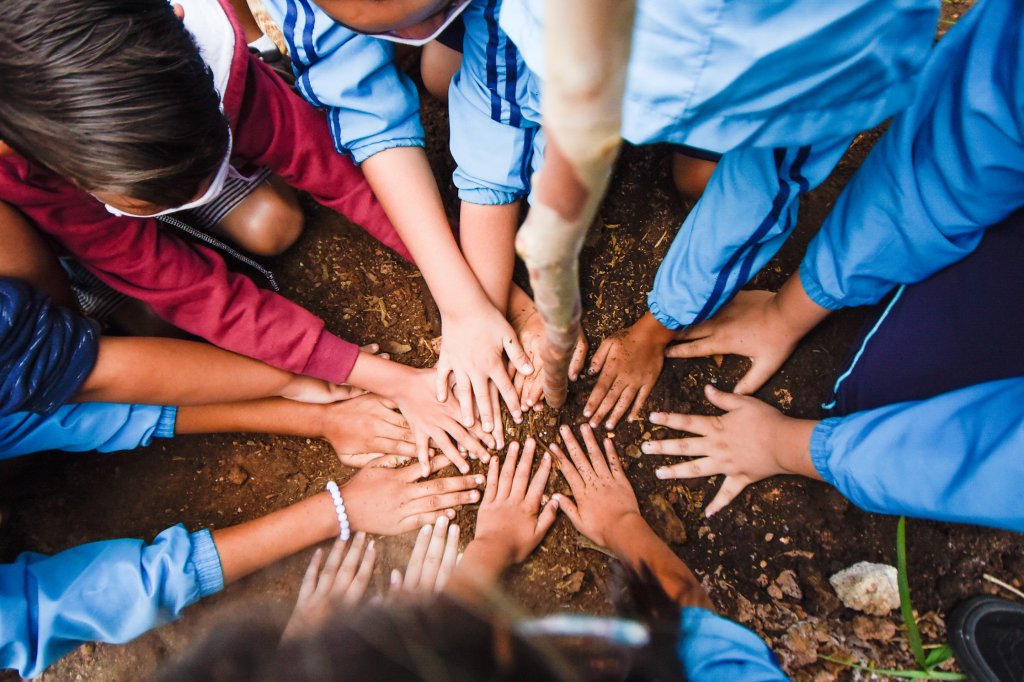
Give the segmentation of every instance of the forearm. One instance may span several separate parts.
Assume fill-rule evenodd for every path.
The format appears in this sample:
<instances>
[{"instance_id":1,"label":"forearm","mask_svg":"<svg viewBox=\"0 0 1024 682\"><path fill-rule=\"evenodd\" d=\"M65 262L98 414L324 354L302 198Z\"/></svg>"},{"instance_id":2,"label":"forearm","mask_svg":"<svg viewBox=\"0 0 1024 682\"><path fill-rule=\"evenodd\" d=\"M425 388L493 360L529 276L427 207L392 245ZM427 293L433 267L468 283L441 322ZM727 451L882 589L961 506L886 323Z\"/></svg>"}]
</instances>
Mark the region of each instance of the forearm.
<instances>
[{"instance_id":1,"label":"forearm","mask_svg":"<svg viewBox=\"0 0 1024 682\"><path fill-rule=\"evenodd\" d=\"M461 205L460 240L463 254L470 268L492 304L503 314L507 314L515 260L514 243L519 213L519 202L495 205L482 205L463 201Z\"/></svg>"},{"instance_id":2,"label":"forearm","mask_svg":"<svg viewBox=\"0 0 1024 682\"><path fill-rule=\"evenodd\" d=\"M175 431L176 435L207 433L246 432L311 437L323 437L326 406L300 402L283 398L269 398L257 400L230 402L196 406L179 407Z\"/></svg>"},{"instance_id":3,"label":"forearm","mask_svg":"<svg viewBox=\"0 0 1024 682\"><path fill-rule=\"evenodd\" d=\"M336 536L339 531L338 520L330 495L324 492L258 519L225 529L213 531L213 539L219 553L225 584L231 583L264 567L313 545Z\"/></svg>"},{"instance_id":4,"label":"forearm","mask_svg":"<svg viewBox=\"0 0 1024 682\"><path fill-rule=\"evenodd\" d=\"M631 329L632 332L641 335L640 337L665 347L675 338L676 332L667 328L648 310L644 313L642 317L635 322Z\"/></svg>"},{"instance_id":5,"label":"forearm","mask_svg":"<svg viewBox=\"0 0 1024 682\"><path fill-rule=\"evenodd\" d=\"M802 338L827 317L832 311L815 303L806 293L798 270L784 284L772 300L771 304L782 322L796 338Z\"/></svg>"},{"instance_id":6,"label":"forearm","mask_svg":"<svg viewBox=\"0 0 1024 682\"><path fill-rule=\"evenodd\" d=\"M348 378L348 384L375 393L384 397L393 398L397 393L399 388L408 380L413 369L399 363L384 359L367 352L360 352Z\"/></svg>"},{"instance_id":7,"label":"forearm","mask_svg":"<svg viewBox=\"0 0 1024 682\"><path fill-rule=\"evenodd\" d=\"M102 337L96 364L84 385L74 397L77 402L96 401L177 405L200 404L259 398L278 395L293 381L294 375L261 362L203 343L171 339Z\"/></svg>"},{"instance_id":8,"label":"forearm","mask_svg":"<svg viewBox=\"0 0 1024 682\"><path fill-rule=\"evenodd\" d=\"M488 304L487 297L459 250L445 215L435 180L423 149L416 147L395 147L375 154L360 166L376 196L422 272L443 317L458 315Z\"/></svg>"},{"instance_id":9,"label":"forearm","mask_svg":"<svg viewBox=\"0 0 1024 682\"><path fill-rule=\"evenodd\" d=\"M714 610L709 598L696 577L683 561L656 535L650 527L638 514L624 519L609 537L609 549L634 571L640 572L646 569L651 571L667 594L682 606L697 606L711 610Z\"/></svg>"}]
</instances>

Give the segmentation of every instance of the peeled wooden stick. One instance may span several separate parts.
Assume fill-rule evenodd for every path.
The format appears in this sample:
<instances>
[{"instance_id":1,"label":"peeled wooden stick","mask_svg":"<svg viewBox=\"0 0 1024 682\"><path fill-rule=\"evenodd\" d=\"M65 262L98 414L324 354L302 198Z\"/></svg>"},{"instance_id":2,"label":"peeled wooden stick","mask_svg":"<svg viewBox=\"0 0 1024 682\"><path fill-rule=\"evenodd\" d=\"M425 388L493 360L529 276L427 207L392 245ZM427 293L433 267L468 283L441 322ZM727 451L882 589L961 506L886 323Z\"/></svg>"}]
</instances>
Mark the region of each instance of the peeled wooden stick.
<instances>
[{"instance_id":1,"label":"peeled wooden stick","mask_svg":"<svg viewBox=\"0 0 1024 682\"><path fill-rule=\"evenodd\" d=\"M578 337L581 308L579 288L578 259L583 241L607 185L620 144L621 110L636 0L548 0L545 9L545 70L542 113L547 142L544 166L536 177L531 209L516 239L517 251L527 265L538 310L546 327L546 342L542 358L545 374L545 396L548 404L557 409L565 403L568 385L568 366ZM564 32L553 27L573 27Z\"/></svg>"}]
</instances>

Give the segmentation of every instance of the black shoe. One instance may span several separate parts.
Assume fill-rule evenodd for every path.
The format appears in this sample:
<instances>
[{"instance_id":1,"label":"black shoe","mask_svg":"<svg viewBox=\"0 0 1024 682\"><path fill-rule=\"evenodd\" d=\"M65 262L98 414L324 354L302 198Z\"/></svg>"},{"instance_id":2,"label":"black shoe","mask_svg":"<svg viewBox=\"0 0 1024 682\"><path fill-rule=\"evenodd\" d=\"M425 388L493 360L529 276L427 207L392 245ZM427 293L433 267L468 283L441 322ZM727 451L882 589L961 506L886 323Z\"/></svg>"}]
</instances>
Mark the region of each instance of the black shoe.
<instances>
[{"instance_id":1,"label":"black shoe","mask_svg":"<svg viewBox=\"0 0 1024 682\"><path fill-rule=\"evenodd\" d=\"M972 598L957 605L950 616L947 626L951 646L962 669L974 682L1019 682L1024 680L1024 605L993 596L982 596Z\"/></svg>"}]
</instances>

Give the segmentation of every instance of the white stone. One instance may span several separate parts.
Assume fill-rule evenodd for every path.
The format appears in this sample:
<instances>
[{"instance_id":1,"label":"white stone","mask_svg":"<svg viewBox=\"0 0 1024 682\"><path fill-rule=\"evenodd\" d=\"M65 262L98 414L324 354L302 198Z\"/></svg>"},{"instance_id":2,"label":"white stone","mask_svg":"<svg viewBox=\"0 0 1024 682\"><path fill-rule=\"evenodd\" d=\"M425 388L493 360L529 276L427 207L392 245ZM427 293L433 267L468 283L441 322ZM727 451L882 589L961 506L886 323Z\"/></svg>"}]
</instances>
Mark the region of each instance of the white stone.
<instances>
[{"instance_id":1,"label":"white stone","mask_svg":"<svg viewBox=\"0 0 1024 682\"><path fill-rule=\"evenodd\" d=\"M829 580L839 598L846 607L873 615L881 616L886 615L900 606L900 600L897 579L897 569L890 565L866 562L859 562L833 575Z\"/></svg>"}]
</instances>

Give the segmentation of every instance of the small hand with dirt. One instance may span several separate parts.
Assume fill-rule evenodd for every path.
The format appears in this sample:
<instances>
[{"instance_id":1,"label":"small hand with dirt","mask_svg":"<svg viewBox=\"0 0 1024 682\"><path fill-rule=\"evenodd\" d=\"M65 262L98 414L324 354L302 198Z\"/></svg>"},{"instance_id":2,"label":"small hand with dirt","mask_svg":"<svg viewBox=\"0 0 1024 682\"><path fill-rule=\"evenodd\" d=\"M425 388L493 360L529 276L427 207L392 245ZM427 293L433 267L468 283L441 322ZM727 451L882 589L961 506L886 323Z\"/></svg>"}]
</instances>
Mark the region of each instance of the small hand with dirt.
<instances>
[{"instance_id":1,"label":"small hand with dirt","mask_svg":"<svg viewBox=\"0 0 1024 682\"><path fill-rule=\"evenodd\" d=\"M324 552L319 548L315 551L302 581L295 607L282 636L282 641L296 638L317 630L339 606L350 606L359 602L365 594L371 578L376 557L375 545L372 539L367 545L365 533L355 534L349 543L337 539L321 570L320 563Z\"/></svg>"},{"instance_id":2,"label":"small hand with dirt","mask_svg":"<svg viewBox=\"0 0 1024 682\"><path fill-rule=\"evenodd\" d=\"M413 596L428 596L441 591L447 583L458 561L460 530L458 525L450 523L446 516L442 516L432 525L426 525L421 528L411 554L405 574L396 569L392 571L389 599L402 598Z\"/></svg>"},{"instance_id":3,"label":"small hand with dirt","mask_svg":"<svg viewBox=\"0 0 1024 682\"><path fill-rule=\"evenodd\" d=\"M414 437L405 418L395 410L396 404L373 394L324 406L324 422L321 432L324 438L330 442L343 465L358 468L383 455L399 455L404 462L417 455Z\"/></svg>"},{"instance_id":4,"label":"small hand with dirt","mask_svg":"<svg viewBox=\"0 0 1024 682\"><path fill-rule=\"evenodd\" d=\"M475 423L474 415L478 410L483 431L490 433L494 427L495 420L500 420L500 399L505 402L517 424L522 418L519 396L507 371L502 357L506 352L512 365L524 373L531 373L533 368L510 324L496 308L488 304L483 310L468 311L458 319L444 321L440 355L436 367L436 397L442 403L448 398L450 375L454 381L454 394L461 411L461 424L467 429Z\"/></svg>"},{"instance_id":5,"label":"small hand with dirt","mask_svg":"<svg viewBox=\"0 0 1024 682\"><path fill-rule=\"evenodd\" d=\"M734 389L737 394L750 394L762 387L790 356L799 340L825 318L830 311L811 300L804 290L798 271L775 293L764 291L741 291L713 317L678 334L676 339L689 342L671 346L666 352L667 357L688 358L725 354L745 355L751 359L751 368Z\"/></svg>"},{"instance_id":6,"label":"small hand with dirt","mask_svg":"<svg viewBox=\"0 0 1024 682\"><path fill-rule=\"evenodd\" d=\"M543 456L535 474L530 478L537 444L529 437L519 457L519 443L512 443L502 463L496 457L490 462L484 494L477 517L474 540L471 544L476 554L483 548L500 565L507 566L524 561L540 543L556 518L558 506L552 500L542 506L542 499L550 471L551 460L547 452Z\"/></svg>"},{"instance_id":7,"label":"small hand with dirt","mask_svg":"<svg viewBox=\"0 0 1024 682\"><path fill-rule=\"evenodd\" d=\"M651 423L695 434L700 437L647 441L642 446L643 453L686 456L696 458L686 462L658 468L655 473L661 479L700 478L722 474L726 479L705 511L708 518L726 506L749 484L778 474L795 474L821 479L810 459L809 445L812 432L818 421L788 418L774 408L755 398L724 392L709 385L704 389L708 400L727 414L719 416L703 416L668 413L651 413Z\"/></svg>"},{"instance_id":8,"label":"small hand with dirt","mask_svg":"<svg viewBox=\"0 0 1024 682\"><path fill-rule=\"evenodd\" d=\"M543 407L544 377L544 365L541 353L546 342L544 323L532 300L523 292L519 298L514 291L510 322L531 361L534 371L530 374L523 374L510 365L510 370L515 388L519 394L523 412L532 409L539 410ZM581 328L579 339L574 349L568 370L569 379L575 382L583 368L589 346Z\"/></svg>"},{"instance_id":9,"label":"small hand with dirt","mask_svg":"<svg viewBox=\"0 0 1024 682\"><path fill-rule=\"evenodd\" d=\"M470 468L460 450L485 462L489 460L489 454L478 438L482 438L486 441L491 440L490 436L472 428L468 429L459 422L459 406L452 397L439 402L434 394L434 370L405 368L403 371L406 375L401 384L394 386L391 396L401 412L413 434L417 454L424 476L429 470L430 442L464 473ZM452 438L458 445L453 444Z\"/></svg>"},{"instance_id":10,"label":"small hand with dirt","mask_svg":"<svg viewBox=\"0 0 1024 682\"><path fill-rule=\"evenodd\" d=\"M600 377L584 408L583 414L593 428L599 428L603 419L608 417L603 427L613 430L623 416L629 411L629 420L633 422L638 417L661 372L664 362L664 350L674 333L664 327L648 312L632 326L604 340L592 360L588 373L592 375L601 372Z\"/></svg>"},{"instance_id":11,"label":"small hand with dirt","mask_svg":"<svg viewBox=\"0 0 1024 682\"><path fill-rule=\"evenodd\" d=\"M565 452L554 443L549 446L559 469L572 491L573 499L557 493L553 498L578 531L598 545L609 547L618 528L624 528L632 521L641 518L635 494L623 470L613 442L605 437L603 453L592 430L587 424L579 428L586 448L585 452L569 427L564 425L559 430L565 446Z\"/></svg>"},{"instance_id":12,"label":"small hand with dirt","mask_svg":"<svg viewBox=\"0 0 1024 682\"><path fill-rule=\"evenodd\" d=\"M486 482L483 475L448 476L429 480L420 480L422 472L417 465L397 466L393 457L383 457L368 463L340 489L352 528L363 532L384 535L397 535L435 522L439 515L454 516L455 507L478 502L481 497L480 491L475 489ZM431 472L437 472L450 464L444 456L431 459Z\"/></svg>"}]
</instances>

